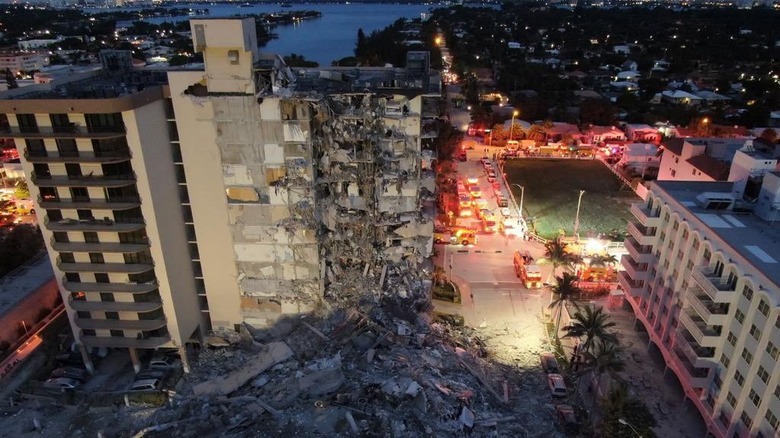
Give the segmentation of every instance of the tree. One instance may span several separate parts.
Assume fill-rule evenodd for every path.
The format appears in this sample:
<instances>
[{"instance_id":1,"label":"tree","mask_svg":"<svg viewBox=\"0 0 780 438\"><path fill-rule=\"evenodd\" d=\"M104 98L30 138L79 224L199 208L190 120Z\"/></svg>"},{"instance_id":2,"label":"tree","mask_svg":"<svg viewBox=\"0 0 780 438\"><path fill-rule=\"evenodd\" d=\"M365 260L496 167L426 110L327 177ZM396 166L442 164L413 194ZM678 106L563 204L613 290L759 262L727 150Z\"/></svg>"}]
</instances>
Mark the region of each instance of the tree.
<instances>
[{"instance_id":1,"label":"tree","mask_svg":"<svg viewBox=\"0 0 780 438\"><path fill-rule=\"evenodd\" d=\"M13 74L9 68L8 67L5 71L5 79L9 89L19 88L18 87L18 86L15 75Z\"/></svg>"},{"instance_id":2,"label":"tree","mask_svg":"<svg viewBox=\"0 0 780 438\"><path fill-rule=\"evenodd\" d=\"M610 254L606 255L597 254L592 256L589 265L592 267L602 267L613 266L619 262L614 255Z\"/></svg>"},{"instance_id":3,"label":"tree","mask_svg":"<svg viewBox=\"0 0 780 438\"><path fill-rule=\"evenodd\" d=\"M288 56L284 57L285 64L291 67L318 67L319 65L317 62L306 60L303 55L300 55L293 53Z\"/></svg>"},{"instance_id":4,"label":"tree","mask_svg":"<svg viewBox=\"0 0 780 438\"><path fill-rule=\"evenodd\" d=\"M560 323L564 307L571 305L579 310L579 303L576 298L582 292L577 285L578 277L568 272L564 272L562 277L555 277L556 283L551 289L553 299L548 308L553 309L555 313L555 337L557 340L560 327Z\"/></svg>"},{"instance_id":5,"label":"tree","mask_svg":"<svg viewBox=\"0 0 780 438\"><path fill-rule=\"evenodd\" d=\"M362 28L359 28L357 34L357 40L356 47L354 51L356 58L360 58L365 56L366 48L366 37L364 32Z\"/></svg>"},{"instance_id":6,"label":"tree","mask_svg":"<svg viewBox=\"0 0 780 438\"><path fill-rule=\"evenodd\" d=\"M623 384L611 389L607 396L601 401L602 411L604 412L602 428L599 434L600 436L620 438L633 438L637 435L647 438L652 438L656 436L652 429L656 425L656 421L646 406L640 401L629 396L626 388ZM629 427L620 422L621 418L630 425L637 431L635 432Z\"/></svg>"},{"instance_id":7,"label":"tree","mask_svg":"<svg viewBox=\"0 0 780 438\"><path fill-rule=\"evenodd\" d=\"M178 54L171 56L168 61L169 66L173 66L171 67L185 65L188 63L189 58L186 56Z\"/></svg>"},{"instance_id":8,"label":"tree","mask_svg":"<svg viewBox=\"0 0 780 438\"><path fill-rule=\"evenodd\" d=\"M579 338L584 336L587 340L580 346L580 350L585 354L589 353L595 341L614 344L618 342L618 340L614 333L607 331L616 326L616 322L610 321L610 315L604 312L604 308L600 306L595 308L588 306L581 310L579 310L573 315L571 324L562 328L566 333L563 338L570 337Z\"/></svg>"},{"instance_id":9,"label":"tree","mask_svg":"<svg viewBox=\"0 0 780 438\"><path fill-rule=\"evenodd\" d=\"M456 129L450 124L450 123L440 120L438 130L438 137L433 141L440 161L450 161L457 149L463 137L463 133Z\"/></svg>"},{"instance_id":10,"label":"tree","mask_svg":"<svg viewBox=\"0 0 780 438\"><path fill-rule=\"evenodd\" d=\"M777 140L778 136L778 135L775 129L771 128L767 128L762 131L762 132L759 137L760 138L767 141L771 143L773 143Z\"/></svg>"},{"instance_id":11,"label":"tree","mask_svg":"<svg viewBox=\"0 0 780 438\"><path fill-rule=\"evenodd\" d=\"M14 194L15 198L20 199L29 199L30 195L29 189L26 180L19 180L15 185L15 189Z\"/></svg>"},{"instance_id":12,"label":"tree","mask_svg":"<svg viewBox=\"0 0 780 438\"><path fill-rule=\"evenodd\" d=\"M597 125L611 125L615 123L617 114L616 108L608 101L604 99L584 99L580 105L580 110L579 117L581 123L586 124L590 123Z\"/></svg>"},{"instance_id":13,"label":"tree","mask_svg":"<svg viewBox=\"0 0 780 438\"><path fill-rule=\"evenodd\" d=\"M552 279L557 273L557 269L562 266L570 268L575 262L576 264L577 257L567 251L567 244L560 239L560 237L556 237L556 238L545 243L545 250L544 257L540 261L544 263L548 263L554 266L549 278Z\"/></svg>"}]
</instances>

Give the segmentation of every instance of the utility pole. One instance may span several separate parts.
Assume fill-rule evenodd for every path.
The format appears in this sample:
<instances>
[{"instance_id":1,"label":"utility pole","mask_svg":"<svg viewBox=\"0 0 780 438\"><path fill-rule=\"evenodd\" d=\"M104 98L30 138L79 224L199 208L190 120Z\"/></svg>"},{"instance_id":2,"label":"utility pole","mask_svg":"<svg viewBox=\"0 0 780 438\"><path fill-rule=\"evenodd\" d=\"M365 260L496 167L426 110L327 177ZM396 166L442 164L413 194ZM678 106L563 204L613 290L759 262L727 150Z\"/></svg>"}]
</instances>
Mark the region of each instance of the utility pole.
<instances>
[{"instance_id":1,"label":"utility pole","mask_svg":"<svg viewBox=\"0 0 780 438\"><path fill-rule=\"evenodd\" d=\"M578 241L579 241L578 229L579 229L579 217L581 202L582 197L585 192L584 190L580 190L579 192L579 196L578 201L576 214L574 226L574 234Z\"/></svg>"}]
</instances>

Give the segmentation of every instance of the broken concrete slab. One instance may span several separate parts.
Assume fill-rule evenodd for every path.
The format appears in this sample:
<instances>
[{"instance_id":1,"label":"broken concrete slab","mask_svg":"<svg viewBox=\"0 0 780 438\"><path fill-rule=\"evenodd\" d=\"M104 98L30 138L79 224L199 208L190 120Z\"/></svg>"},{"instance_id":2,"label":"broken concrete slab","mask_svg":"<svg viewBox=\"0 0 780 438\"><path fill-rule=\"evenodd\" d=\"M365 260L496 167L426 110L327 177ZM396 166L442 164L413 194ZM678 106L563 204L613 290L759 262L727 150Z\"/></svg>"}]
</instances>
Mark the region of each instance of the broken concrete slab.
<instances>
[{"instance_id":1,"label":"broken concrete slab","mask_svg":"<svg viewBox=\"0 0 780 438\"><path fill-rule=\"evenodd\" d=\"M250 358L243 367L224 376L219 377L210 381L199 383L193 387L193 392L196 396L215 395L228 395L268 368L292 357L293 353L287 344L283 342L275 342L266 345L263 351Z\"/></svg>"}]
</instances>

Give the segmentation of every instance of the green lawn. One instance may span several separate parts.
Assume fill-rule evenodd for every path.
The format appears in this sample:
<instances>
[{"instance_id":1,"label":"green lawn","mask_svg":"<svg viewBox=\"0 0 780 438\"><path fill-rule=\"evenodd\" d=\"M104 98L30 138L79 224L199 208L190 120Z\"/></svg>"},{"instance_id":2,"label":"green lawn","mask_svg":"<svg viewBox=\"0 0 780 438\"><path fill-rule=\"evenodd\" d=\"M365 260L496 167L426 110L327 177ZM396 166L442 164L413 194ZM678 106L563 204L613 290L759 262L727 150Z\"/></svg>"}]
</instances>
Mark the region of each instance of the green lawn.
<instances>
[{"instance_id":1,"label":"green lawn","mask_svg":"<svg viewBox=\"0 0 780 438\"><path fill-rule=\"evenodd\" d=\"M568 237L573 235L579 190L585 190L581 203L579 233L581 237L594 237L599 234L610 236L614 239L621 239L626 233L627 222L631 216L629 210L630 204L640 200L631 189L627 187L600 162L591 160L539 159L518 159L507 161L505 167L508 182L525 186L523 205L525 217L534 221L529 221L529 226L533 223L538 234L546 238L554 238L562 228ZM521 192L517 186L510 186L519 205Z\"/></svg>"}]
</instances>

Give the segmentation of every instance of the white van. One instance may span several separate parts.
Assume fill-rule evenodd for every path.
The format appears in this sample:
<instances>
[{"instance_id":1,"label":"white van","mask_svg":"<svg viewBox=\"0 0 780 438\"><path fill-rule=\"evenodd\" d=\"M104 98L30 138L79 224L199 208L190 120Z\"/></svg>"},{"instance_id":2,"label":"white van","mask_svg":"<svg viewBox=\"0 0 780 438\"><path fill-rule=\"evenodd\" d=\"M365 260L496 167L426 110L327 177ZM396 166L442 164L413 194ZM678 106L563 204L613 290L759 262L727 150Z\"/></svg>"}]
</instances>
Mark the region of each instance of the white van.
<instances>
[{"instance_id":1,"label":"white van","mask_svg":"<svg viewBox=\"0 0 780 438\"><path fill-rule=\"evenodd\" d=\"M150 391L159 390L161 386L161 380L157 379L143 379L135 381L129 390L132 391Z\"/></svg>"}]
</instances>

